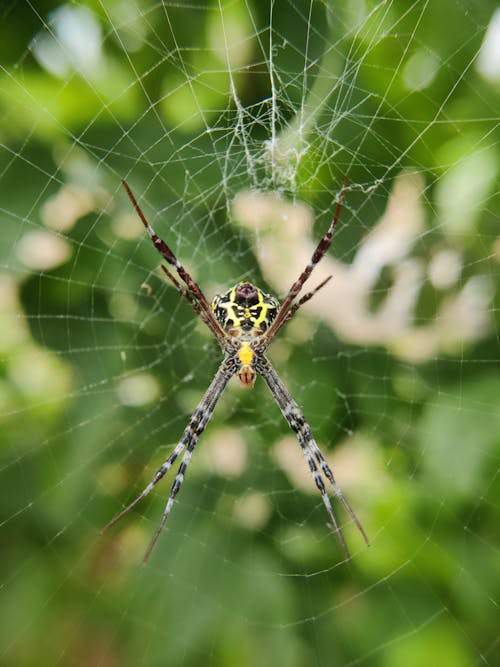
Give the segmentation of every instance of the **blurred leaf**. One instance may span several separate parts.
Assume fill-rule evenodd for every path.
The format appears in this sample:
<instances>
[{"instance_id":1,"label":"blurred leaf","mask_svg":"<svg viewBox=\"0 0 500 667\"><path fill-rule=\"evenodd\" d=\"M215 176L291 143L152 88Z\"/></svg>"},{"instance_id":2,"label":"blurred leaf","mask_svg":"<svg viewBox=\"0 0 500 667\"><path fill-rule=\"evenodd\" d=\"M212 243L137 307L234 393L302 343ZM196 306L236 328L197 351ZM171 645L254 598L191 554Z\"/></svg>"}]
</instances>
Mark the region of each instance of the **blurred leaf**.
<instances>
[{"instance_id":1,"label":"blurred leaf","mask_svg":"<svg viewBox=\"0 0 500 667\"><path fill-rule=\"evenodd\" d=\"M426 482L438 497L457 502L478 500L478 495L485 493L490 482L492 469L498 461L500 450L500 380L498 376L486 375L482 377L442 391L429 402L422 416L419 426L419 446L422 453L422 465L426 478Z\"/></svg>"}]
</instances>

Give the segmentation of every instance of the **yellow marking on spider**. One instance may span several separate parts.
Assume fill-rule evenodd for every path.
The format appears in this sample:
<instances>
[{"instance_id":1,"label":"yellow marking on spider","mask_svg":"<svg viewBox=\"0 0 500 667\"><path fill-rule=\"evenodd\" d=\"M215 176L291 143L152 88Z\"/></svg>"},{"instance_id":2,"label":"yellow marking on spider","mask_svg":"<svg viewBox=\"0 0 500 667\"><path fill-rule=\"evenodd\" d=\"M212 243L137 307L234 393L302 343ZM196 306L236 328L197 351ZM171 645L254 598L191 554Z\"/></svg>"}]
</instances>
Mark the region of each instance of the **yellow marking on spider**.
<instances>
[{"instance_id":1,"label":"yellow marking on spider","mask_svg":"<svg viewBox=\"0 0 500 667\"><path fill-rule=\"evenodd\" d=\"M257 306L262 309L258 317L253 317L252 320L254 327L259 328L264 321L267 325L269 322L269 317L268 312L271 307L276 311L276 306L270 306L270 304L265 303L263 299L263 295L260 291L258 292L259 302Z\"/></svg>"},{"instance_id":2,"label":"yellow marking on spider","mask_svg":"<svg viewBox=\"0 0 500 667\"><path fill-rule=\"evenodd\" d=\"M211 309L222 328L232 336L239 336L243 331L248 332L253 329L255 335L259 335L269 328L276 315L279 304L278 300L270 295L266 294L249 282L240 282L224 294L216 295L211 305Z\"/></svg>"},{"instance_id":3,"label":"yellow marking on spider","mask_svg":"<svg viewBox=\"0 0 500 667\"><path fill-rule=\"evenodd\" d=\"M243 365L247 365L251 364L254 356L254 352L248 343L243 343L238 352L238 356L240 361Z\"/></svg>"}]
</instances>

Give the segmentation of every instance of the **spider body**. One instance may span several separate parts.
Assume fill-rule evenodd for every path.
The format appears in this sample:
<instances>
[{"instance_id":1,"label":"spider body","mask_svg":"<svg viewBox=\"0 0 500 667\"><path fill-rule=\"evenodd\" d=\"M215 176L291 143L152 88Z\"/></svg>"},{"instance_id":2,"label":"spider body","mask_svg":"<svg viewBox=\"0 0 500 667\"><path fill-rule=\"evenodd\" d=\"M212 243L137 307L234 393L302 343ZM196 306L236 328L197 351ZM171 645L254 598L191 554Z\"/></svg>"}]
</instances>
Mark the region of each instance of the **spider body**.
<instances>
[{"instance_id":1,"label":"spider body","mask_svg":"<svg viewBox=\"0 0 500 667\"><path fill-rule=\"evenodd\" d=\"M236 350L236 355L240 365L237 372L243 387L253 388L255 380L256 372L253 366L256 348L265 349L265 340L263 335L275 318L279 307L279 301L274 297L264 292L249 282L240 282L224 294L215 296L211 305L211 309L224 332L228 335L228 350L230 354L232 348Z\"/></svg>"},{"instance_id":2,"label":"spider body","mask_svg":"<svg viewBox=\"0 0 500 667\"><path fill-rule=\"evenodd\" d=\"M201 289L185 269L165 242L154 232L126 182L121 181L154 246L170 266L174 268L180 281L162 264L162 270L177 290L211 331L221 348L223 359L211 383L191 417L178 443L143 491L108 523L104 530L115 523L144 498L167 473L178 458L182 456L160 523L144 557L144 563L148 559L173 506L198 439L205 428L230 378L237 374L243 386L253 388L257 374L264 379L289 426L294 431L334 530L343 548L347 560L349 555L341 529L336 520L327 490L327 484L342 504L368 544L364 530L336 482L331 469L320 450L300 408L288 391L265 354L267 347L286 322L331 279L331 275L311 291L296 300L315 266L327 252L342 206L346 185L345 180L332 222L311 256L310 260L281 303L275 297L264 292L250 282L240 282L225 293L216 296L210 305Z\"/></svg>"},{"instance_id":3,"label":"spider body","mask_svg":"<svg viewBox=\"0 0 500 667\"><path fill-rule=\"evenodd\" d=\"M274 297L264 292L249 282L241 282L224 294L215 296L210 308L223 329L231 335L240 335L239 331L248 332L252 338L262 335L269 327L276 316L279 305L279 301Z\"/></svg>"}]
</instances>

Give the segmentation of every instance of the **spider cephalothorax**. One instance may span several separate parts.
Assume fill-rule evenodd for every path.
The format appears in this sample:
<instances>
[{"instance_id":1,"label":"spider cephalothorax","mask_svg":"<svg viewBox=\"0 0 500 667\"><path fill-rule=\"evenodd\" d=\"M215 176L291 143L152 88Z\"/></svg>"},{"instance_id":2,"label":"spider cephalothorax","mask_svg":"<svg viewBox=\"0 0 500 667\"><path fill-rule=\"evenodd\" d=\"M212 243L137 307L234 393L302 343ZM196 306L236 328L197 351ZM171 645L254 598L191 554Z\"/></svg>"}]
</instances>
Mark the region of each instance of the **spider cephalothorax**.
<instances>
[{"instance_id":1,"label":"spider cephalothorax","mask_svg":"<svg viewBox=\"0 0 500 667\"><path fill-rule=\"evenodd\" d=\"M162 264L163 271L179 292L190 304L218 341L223 354L223 359L209 387L191 417L177 445L142 492L109 522L108 527L114 524L148 494L170 469L182 453L182 459L159 525L146 553L144 561L148 558L169 515L199 437L206 426L230 378L237 374L243 385L252 388L257 374L265 380L284 417L295 434L335 531L348 559L348 552L341 529L336 520L325 484L329 484L335 495L341 502L367 543L366 534L335 480L332 471L322 454L298 405L291 396L265 354L267 347L286 322L320 289L329 281L329 277L312 290L296 300L315 266L328 250L340 212L345 192L345 181L334 216L327 232L319 242L306 267L290 288L282 303L249 282L240 282L224 294L216 296L210 305L199 286L180 263L167 244L156 234L144 215L127 183L122 181L127 193L156 248L170 266L174 267L180 281Z\"/></svg>"}]
</instances>

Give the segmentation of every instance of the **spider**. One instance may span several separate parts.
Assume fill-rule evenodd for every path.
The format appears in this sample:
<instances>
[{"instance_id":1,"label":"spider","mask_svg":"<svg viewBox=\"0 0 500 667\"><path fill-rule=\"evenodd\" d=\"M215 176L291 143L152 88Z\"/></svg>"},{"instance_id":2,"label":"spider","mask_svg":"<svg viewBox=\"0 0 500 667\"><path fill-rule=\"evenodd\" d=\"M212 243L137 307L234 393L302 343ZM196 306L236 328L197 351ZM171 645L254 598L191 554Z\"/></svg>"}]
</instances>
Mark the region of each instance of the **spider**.
<instances>
[{"instance_id":1,"label":"spider","mask_svg":"<svg viewBox=\"0 0 500 667\"><path fill-rule=\"evenodd\" d=\"M155 247L167 263L174 268L180 281L162 264L162 270L180 294L191 306L215 337L223 353L223 359L209 387L193 413L178 443L142 492L104 527L103 532L117 522L143 499L167 473L182 453L180 466L173 482L161 520L145 554L143 564L147 562L172 509L197 442L205 428L230 378L237 374L243 387L253 388L256 376L260 375L267 384L284 417L296 436L341 546L347 562L350 557L342 531L335 517L325 483L329 485L348 513L369 546L369 541L363 528L335 480L332 471L315 441L311 429L297 403L293 399L264 353L273 339L303 304L310 300L332 277L327 277L319 285L296 300L315 266L328 250L342 208L347 182L344 182L333 219L326 233L318 244L308 264L289 290L281 304L276 297L264 292L250 282L240 282L223 294L215 296L210 305L201 289L178 260L167 244L155 232L147 220L128 184L122 180L124 188Z\"/></svg>"}]
</instances>

